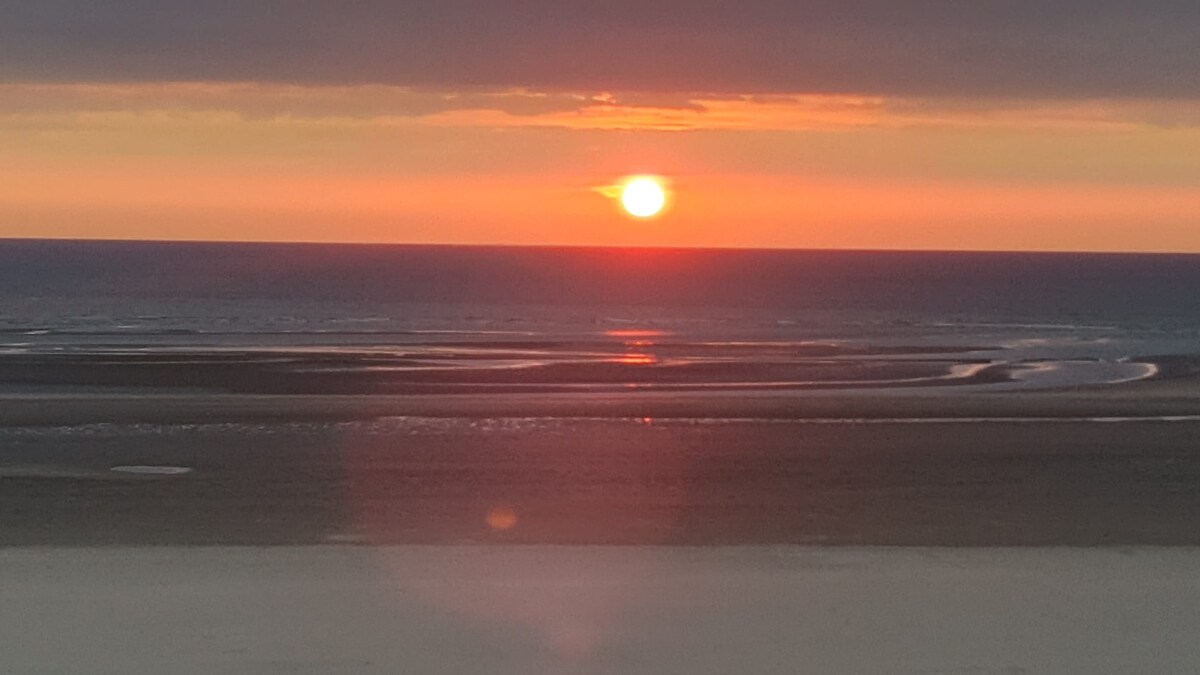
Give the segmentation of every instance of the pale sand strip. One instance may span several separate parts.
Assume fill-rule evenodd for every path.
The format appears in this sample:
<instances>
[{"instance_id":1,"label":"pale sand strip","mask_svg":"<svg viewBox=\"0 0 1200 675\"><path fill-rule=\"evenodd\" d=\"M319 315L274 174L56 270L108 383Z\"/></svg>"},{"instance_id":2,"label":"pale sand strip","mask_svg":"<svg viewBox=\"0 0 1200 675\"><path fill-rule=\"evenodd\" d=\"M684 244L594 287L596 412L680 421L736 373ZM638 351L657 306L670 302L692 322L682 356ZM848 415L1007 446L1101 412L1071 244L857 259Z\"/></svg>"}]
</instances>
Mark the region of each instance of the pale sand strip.
<instances>
[{"instance_id":1,"label":"pale sand strip","mask_svg":"<svg viewBox=\"0 0 1200 675\"><path fill-rule=\"evenodd\" d=\"M1195 673L1200 656L1200 549L991 549L432 547L361 548L332 546L311 548L12 549L0 551L0 673L425 673L688 673L1006 674Z\"/></svg>"}]
</instances>

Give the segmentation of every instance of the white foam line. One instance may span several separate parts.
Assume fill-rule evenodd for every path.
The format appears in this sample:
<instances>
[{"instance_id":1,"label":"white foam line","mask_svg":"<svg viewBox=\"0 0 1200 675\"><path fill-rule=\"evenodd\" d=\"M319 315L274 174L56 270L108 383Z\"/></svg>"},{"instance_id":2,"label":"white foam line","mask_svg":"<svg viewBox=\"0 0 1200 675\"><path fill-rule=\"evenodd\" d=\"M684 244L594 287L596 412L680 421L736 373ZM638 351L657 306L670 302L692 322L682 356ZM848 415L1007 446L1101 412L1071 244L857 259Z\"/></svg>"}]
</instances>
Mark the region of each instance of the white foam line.
<instances>
[{"instance_id":1,"label":"white foam line","mask_svg":"<svg viewBox=\"0 0 1200 675\"><path fill-rule=\"evenodd\" d=\"M181 475L193 472L193 469L189 467L134 465L136 466L116 466L109 469L114 472L144 475L159 475L168 476Z\"/></svg>"},{"instance_id":2,"label":"white foam line","mask_svg":"<svg viewBox=\"0 0 1200 675\"><path fill-rule=\"evenodd\" d=\"M1159 365L1154 363L1142 363L1143 371L1141 374L1127 378L1110 381L1109 384L1117 384L1131 382L1153 378L1158 376L1161 369Z\"/></svg>"}]
</instances>

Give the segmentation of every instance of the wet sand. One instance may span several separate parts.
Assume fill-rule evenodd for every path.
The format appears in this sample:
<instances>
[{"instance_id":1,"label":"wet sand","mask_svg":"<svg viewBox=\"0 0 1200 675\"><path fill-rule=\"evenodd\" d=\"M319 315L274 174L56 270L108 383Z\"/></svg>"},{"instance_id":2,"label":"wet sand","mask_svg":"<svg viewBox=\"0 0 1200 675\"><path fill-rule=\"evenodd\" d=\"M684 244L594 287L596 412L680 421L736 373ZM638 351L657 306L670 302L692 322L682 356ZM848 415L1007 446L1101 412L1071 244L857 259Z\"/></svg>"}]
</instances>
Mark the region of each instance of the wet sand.
<instances>
[{"instance_id":1,"label":"wet sand","mask_svg":"<svg viewBox=\"0 0 1200 675\"><path fill-rule=\"evenodd\" d=\"M396 544L471 544L1046 546L1200 545L1200 398L1195 377L1053 392L909 396L859 395L707 397L645 394L624 396L262 397L208 395L13 397L0 400L0 546Z\"/></svg>"},{"instance_id":2,"label":"wet sand","mask_svg":"<svg viewBox=\"0 0 1200 675\"><path fill-rule=\"evenodd\" d=\"M112 423L172 424L222 422L350 421L392 416L452 417L606 417L794 419L835 418L1027 418L1154 417L1200 415L1200 377L1190 373L1181 376L1161 377L1117 384L1036 391L986 392L950 388L890 393L886 390L814 391L751 391L702 393L631 391L612 394L603 393L412 395L263 395L186 392L27 394L0 394L0 427Z\"/></svg>"},{"instance_id":3,"label":"wet sand","mask_svg":"<svg viewBox=\"0 0 1200 675\"><path fill-rule=\"evenodd\" d=\"M1200 419L1084 421L1087 416L1195 415L1199 411L1187 383L1164 381L1156 396L1151 382L1096 391L890 399L886 397L719 399L700 411L722 414L698 420L696 400L543 400L531 409L509 399L460 401L450 409L431 407L436 402L274 399L239 404L207 398L30 400L4 408L0 468L0 545L261 544L434 544L485 543L556 544L1025 546L1200 545ZM112 471L113 467L183 467L191 472L162 476ZM523 415L581 413L601 419L478 416L519 410ZM432 417L372 421L359 418L388 413L432 413ZM13 426L34 424L103 423L97 426ZM488 515L499 510L504 528Z\"/></svg>"}]
</instances>

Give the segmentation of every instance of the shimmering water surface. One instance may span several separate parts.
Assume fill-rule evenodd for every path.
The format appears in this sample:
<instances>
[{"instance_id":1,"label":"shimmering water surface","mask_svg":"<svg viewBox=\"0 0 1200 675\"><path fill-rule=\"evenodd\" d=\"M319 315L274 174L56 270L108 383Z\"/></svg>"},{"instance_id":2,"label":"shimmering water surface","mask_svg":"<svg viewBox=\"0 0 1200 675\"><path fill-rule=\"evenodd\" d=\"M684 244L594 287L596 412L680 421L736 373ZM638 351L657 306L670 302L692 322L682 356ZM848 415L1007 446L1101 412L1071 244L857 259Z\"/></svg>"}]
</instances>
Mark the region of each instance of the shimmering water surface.
<instances>
[{"instance_id":1,"label":"shimmering water surface","mask_svg":"<svg viewBox=\"0 0 1200 675\"><path fill-rule=\"evenodd\" d=\"M0 243L0 390L12 393L171 391L310 394L613 393L634 390L709 392L865 390L910 393L964 386L992 390L1117 382L1154 376L1183 362L1159 358L1200 352L1200 258L1180 256L721 251L244 245L10 241Z\"/></svg>"}]
</instances>

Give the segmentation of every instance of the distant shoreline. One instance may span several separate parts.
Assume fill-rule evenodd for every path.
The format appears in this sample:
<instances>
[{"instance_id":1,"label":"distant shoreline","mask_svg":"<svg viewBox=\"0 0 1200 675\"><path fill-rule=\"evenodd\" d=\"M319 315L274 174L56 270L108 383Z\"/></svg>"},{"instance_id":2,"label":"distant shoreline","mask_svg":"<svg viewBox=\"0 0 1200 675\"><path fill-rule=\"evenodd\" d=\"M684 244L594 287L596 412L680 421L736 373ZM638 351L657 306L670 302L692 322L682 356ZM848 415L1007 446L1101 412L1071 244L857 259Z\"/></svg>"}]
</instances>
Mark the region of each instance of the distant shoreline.
<instances>
[{"instance_id":1,"label":"distant shoreline","mask_svg":"<svg viewBox=\"0 0 1200 675\"><path fill-rule=\"evenodd\" d=\"M869 254L962 254L969 255L1122 256L1200 257L1200 251L1176 251L1156 249L1137 250L1019 249L946 249L924 248L851 248L829 247L692 246L650 245L623 246L608 244L548 244L489 242L475 243L309 240L168 239L46 237L0 237L0 244L35 244L134 245L158 246L165 245L252 247L321 247L465 250L482 249L545 251L646 251L715 253L730 252Z\"/></svg>"},{"instance_id":2,"label":"distant shoreline","mask_svg":"<svg viewBox=\"0 0 1200 675\"><path fill-rule=\"evenodd\" d=\"M631 392L616 394L545 394L380 396L376 395L246 395L201 393L183 394L95 394L0 395L0 427L45 426L104 423L149 424L179 424L217 422L249 422L350 421L389 417L536 417L774 419L885 418L1068 418L1113 417L1149 418L1200 415L1200 375L1161 377L1111 385L1042 391L974 392L964 387L961 393L911 393L887 396L886 391L866 390L773 393L748 391L732 393Z\"/></svg>"}]
</instances>

